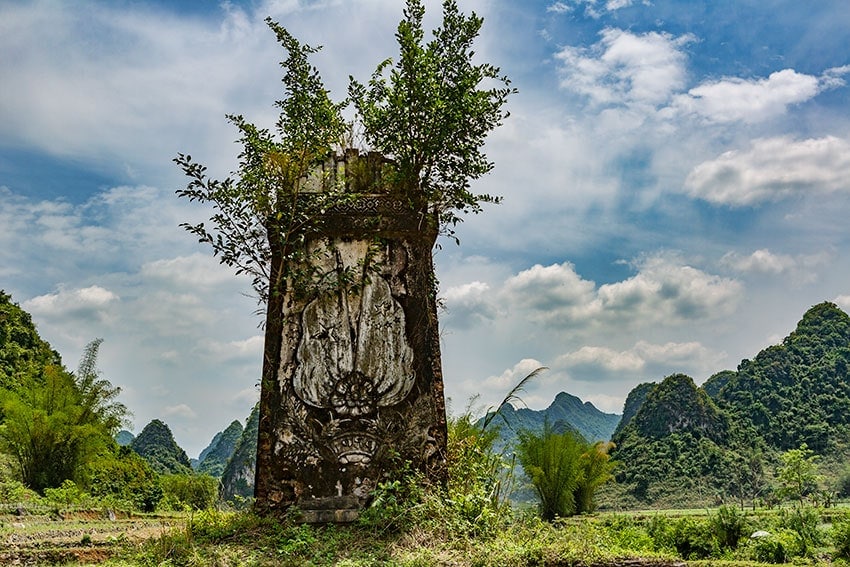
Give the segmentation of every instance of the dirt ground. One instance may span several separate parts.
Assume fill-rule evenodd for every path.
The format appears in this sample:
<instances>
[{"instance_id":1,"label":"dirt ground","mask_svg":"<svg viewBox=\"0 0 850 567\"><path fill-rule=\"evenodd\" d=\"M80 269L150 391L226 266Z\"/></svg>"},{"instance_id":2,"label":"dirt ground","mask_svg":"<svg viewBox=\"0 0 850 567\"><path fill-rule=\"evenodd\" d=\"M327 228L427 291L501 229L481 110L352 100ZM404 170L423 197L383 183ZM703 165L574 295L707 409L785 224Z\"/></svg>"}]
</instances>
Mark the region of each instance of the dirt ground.
<instances>
[{"instance_id":1,"label":"dirt ground","mask_svg":"<svg viewBox=\"0 0 850 567\"><path fill-rule=\"evenodd\" d=\"M172 516L131 516L124 513L95 510L80 510L71 512L66 511L39 513L20 511L16 513L0 515L0 565L21 566L71 563L96 564L110 557L121 547L158 536L171 527L179 524L179 518Z\"/></svg>"}]
</instances>

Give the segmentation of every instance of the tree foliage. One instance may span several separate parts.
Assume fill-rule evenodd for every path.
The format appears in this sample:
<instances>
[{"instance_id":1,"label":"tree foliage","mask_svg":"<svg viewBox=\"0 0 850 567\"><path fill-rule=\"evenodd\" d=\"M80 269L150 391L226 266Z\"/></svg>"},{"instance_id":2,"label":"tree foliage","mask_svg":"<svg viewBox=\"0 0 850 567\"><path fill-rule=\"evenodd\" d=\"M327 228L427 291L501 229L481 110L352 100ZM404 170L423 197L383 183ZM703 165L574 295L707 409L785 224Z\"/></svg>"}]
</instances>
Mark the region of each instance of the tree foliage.
<instances>
[{"instance_id":1,"label":"tree foliage","mask_svg":"<svg viewBox=\"0 0 850 567\"><path fill-rule=\"evenodd\" d=\"M780 455L781 465L777 472L777 478L780 484L780 496L796 500L802 505L805 497L816 491L821 478L818 472L817 462L819 457L803 443L798 449L791 449L784 452Z\"/></svg>"},{"instance_id":2,"label":"tree foliage","mask_svg":"<svg viewBox=\"0 0 850 567\"><path fill-rule=\"evenodd\" d=\"M163 498L167 505L174 509L188 508L194 510L204 510L214 507L218 501L219 487L218 480L208 475L202 474L175 474L171 475L163 475L160 479L163 492Z\"/></svg>"},{"instance_id":3,"label":"tree foliage","mask_svg":"<svg viewBox=\"0 0 850 567\"><path fill-rule=\"evenodd\" d=\"M100 499L121 501L131 503L136 509L146 512L154 512L163 495L159 476L141 456L126 447L117 447L114 451L91 463L86 472L86 484L91 495Z\"/></svg>"},{"instance_id":4,"label":"tree foliage","mask_svg":"<svg viewBox=\"0 0 850 567\"><path fill-rule=\"evenodd\" d=\"M238 129L242 148L237 171L222 181L207 177L206 167L192 160L190 155L181 153L174 160L191 180L186 188L177 191L177 196L211 205L215 211L211 217L212 229L207 228L205 223L181 225L211 247L222 263L235 268L237 274L248 274L260 301L267 301L271 276L271 243L276 240L284 254L284 265L293 264L303 251L301 245L308 228L320 221L321 213L340 200L339 192L331 190L302 200L302 181L312 166L322 162L339 145L346 127L341 115L344 104L332 102L318 71L308 60L319 49L302 44L277 22L266 19L288 57L282 62L284 97L275 104L280 110L275 132L255 126L240 115L228 115L227 119Z\"/></svg>"},{"instance_id":5,"label":"tree foliage","mask_svg":"<svg viewBox=\"0 0 850 567\"><path fill-rule=\"evenodd\" d=\"M400 49L398 61L386 60L378 66L367 86L351 78L349 93L362 121L367 142L375 149L394 160L395 173L407 197L417 207L427 207L438 214L449 235L453 234L451 227L461 220L460 213L480 212L482 202L499 202L495 196L471 193L470 182L489 172L494 167L482 150L486 137L508 116L503 108L510 94L515 92L506 76L502 76L498 67L485 63L473 64L473 43L480 32L484 20L473 13L467 16L460 12L455 0L444 0L442 26L433 31L433 38L426 43L422 25L425 11L422 0L408 0L396 36Z\"/></svg>"},{"instance_id":6,"label":"tree foliage","mask_svg":"<svg viewBox=\"0 0 850 567\"><path fill-rule=\"evenodd\" d=\"M101 340L97 339L88 345L76 376L60 366L48 364L20 384L16 390L3 391L0 400L4 420L0 428L0 447L13 457L23 482L28 486L39 491L58 486L65 480L79 480L85 466L114 445L113 435L124 421L127 411L124 405L115 401L121 390L98 376L96 365L97 353Z\"/></svg>"}]
</instances>

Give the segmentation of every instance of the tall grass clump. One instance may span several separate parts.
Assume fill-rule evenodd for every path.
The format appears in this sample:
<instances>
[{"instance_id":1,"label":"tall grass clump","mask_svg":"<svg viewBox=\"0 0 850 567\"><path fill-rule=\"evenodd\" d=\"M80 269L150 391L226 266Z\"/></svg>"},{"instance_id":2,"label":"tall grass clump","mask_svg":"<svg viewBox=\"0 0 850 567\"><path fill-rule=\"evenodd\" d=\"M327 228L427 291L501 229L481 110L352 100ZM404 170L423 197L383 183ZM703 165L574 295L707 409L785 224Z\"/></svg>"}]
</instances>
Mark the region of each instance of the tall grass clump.
<instances>
[{"instance_id":1,"label":"tall grass clump","mask_svg":"<svg viewBox=\"0 0 850 567\"><path fill-rule=\"evenodd\" d=\"M747 534L749 526L745 513L735 506L729 505L724 505L719 507L715 514L711 515L711 525L717 539L721 548L733 550L737 549L739 543Z\"/></svg>"},{"instance_id":2,"label":"tall grass clump","mask_svg":"<svg viewBox=\"0 0 850 567\"><path fill-rule=\"evenodd\" d=\"M530 479L540 501L540 513L544 520L551 521L559 517L566 517L592 511L595 507L594 495L599 487L610 478L613 465L608 454L611 444L600 442L590 445L578 433L568 430L558 434L547 420L542 432L518 431L519 442L517 446L518 459L526 474Z\"/></svg>"}]
</instances>

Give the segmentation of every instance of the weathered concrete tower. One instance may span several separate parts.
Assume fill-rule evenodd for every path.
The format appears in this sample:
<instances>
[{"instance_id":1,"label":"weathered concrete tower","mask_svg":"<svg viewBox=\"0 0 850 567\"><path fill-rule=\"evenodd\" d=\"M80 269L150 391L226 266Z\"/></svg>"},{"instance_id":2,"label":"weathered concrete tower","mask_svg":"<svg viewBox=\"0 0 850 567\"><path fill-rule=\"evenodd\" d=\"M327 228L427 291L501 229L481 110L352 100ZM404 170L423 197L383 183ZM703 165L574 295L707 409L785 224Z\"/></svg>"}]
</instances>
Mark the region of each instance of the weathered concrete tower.
<instances>
[{"instance_id":1,"label":"weathered concrete tower","mask_svg":"<svg viewBox=\"0 0 850 567\"><path fill-rule=\"evenodd\" d=\"M367 501L371 490L406 461L438 482L445 477L446 416L439 345L432 252L437 234L437 220L390 187L383 173L387 161L377 153L361 156L352 151L327 162L302 184L305 198L334 184L343 184L358 196L343 200L324 212L320 228L308 234L300 266L288 266L287 273L301 273L302 284L289 280L280 291L270 290L267 315L255 489L257 509L268 512L282 511L295 504L308 522L352 521ZM284 256L279 239L272 238L272 282L281 273Z\"/></svg>"}]
</instances>

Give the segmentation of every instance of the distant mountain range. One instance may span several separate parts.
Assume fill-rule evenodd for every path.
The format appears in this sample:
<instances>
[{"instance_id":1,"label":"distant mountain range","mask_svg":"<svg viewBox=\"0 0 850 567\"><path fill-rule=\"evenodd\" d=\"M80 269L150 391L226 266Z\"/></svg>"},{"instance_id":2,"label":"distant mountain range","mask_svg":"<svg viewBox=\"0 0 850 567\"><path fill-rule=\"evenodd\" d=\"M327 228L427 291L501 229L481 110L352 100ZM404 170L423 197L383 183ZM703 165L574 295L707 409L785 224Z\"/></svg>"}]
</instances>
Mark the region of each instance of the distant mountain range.
<instances>
[{"instance_id":1,"label":"distant mountain range","mask_svg":"<svg viewBox=\"0 0 850 567\"><path fill-rule=\"evenodd\" d=\"M156 419L150 422L136 438L129 431L120 431L116 436L116 441L121 445L126 445L145 459L155 471L161 474L182 474L194 471L221 479L222 495L230 501L236 497L247 498L253 496L254 470L256 459L257 434L259 418L257 405L248 417L244 428L239 421L234 421L224 430L215 434L209 445L201 453L198 459L189 460L184 450L178 446L169 427L160 420Z\"/></svg>"},{"instance_id":2,"label":"distant mountain range","mask_svg":"<svg viewBox=\"0 0 850 567\"><path fill-rule=\"evenodd\" d=\"M620 415L605 413L599 410L590 402L584 402L577 397L562 391L545 410L533 410L526 408L516 408L510 404L503 405L494 416L488 416L493 427L498 425L500 436L496 443L497 450L510 446L517 440L517 432L522 430L541 431L547 418L555 431L571 429L579 433L589 442L610 440L620 420ZM479 426L483 424L485 417L478 421Z\"/></svg>"}]
</instances>

